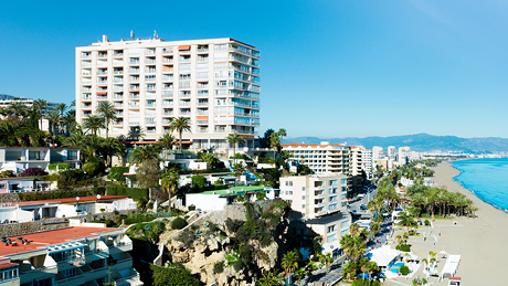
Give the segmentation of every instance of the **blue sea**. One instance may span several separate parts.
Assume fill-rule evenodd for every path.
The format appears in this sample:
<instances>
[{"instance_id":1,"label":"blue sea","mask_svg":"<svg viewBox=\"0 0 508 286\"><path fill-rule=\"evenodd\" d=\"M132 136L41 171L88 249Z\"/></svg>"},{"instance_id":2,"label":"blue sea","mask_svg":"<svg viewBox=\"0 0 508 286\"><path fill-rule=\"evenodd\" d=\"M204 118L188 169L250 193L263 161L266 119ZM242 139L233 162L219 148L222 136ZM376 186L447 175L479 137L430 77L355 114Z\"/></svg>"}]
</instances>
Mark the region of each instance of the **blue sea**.
<instances>
[{"instance_id":1,"label":"blue sea","mask_svg":"<svg viewBox=\"0 0 508 286\"><path fill-rule=\"evenodd\" d=\"M492 159L459 160L452 163L453 166L460 171L460 174L455 177L454 179L466 188L471 191L482 200L502 210L508 211L508 158L500 158Z\"/></svg>"}]
</instances>

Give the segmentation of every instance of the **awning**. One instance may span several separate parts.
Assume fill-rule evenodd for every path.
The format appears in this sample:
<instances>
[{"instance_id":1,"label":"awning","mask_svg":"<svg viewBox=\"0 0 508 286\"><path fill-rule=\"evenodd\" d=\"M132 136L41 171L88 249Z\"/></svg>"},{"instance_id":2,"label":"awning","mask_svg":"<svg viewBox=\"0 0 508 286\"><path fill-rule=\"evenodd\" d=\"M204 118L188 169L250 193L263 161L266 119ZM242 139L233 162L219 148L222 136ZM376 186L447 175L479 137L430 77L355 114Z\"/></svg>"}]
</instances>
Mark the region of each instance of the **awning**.
<instances>
[{"instance_id":1,"label":"awning","mask_svg":"<svg viewBox=\"0 0 508 286\"><path fill-rule=\"evenodd\" d=\"M386 267L392 263L396 258L400 256L401 252L390 247L386 245L382 246L382 247L374 249L368 253L368 258L369 256L370 260L376 262L379 267Z\"/></svg>"}]
</instances>

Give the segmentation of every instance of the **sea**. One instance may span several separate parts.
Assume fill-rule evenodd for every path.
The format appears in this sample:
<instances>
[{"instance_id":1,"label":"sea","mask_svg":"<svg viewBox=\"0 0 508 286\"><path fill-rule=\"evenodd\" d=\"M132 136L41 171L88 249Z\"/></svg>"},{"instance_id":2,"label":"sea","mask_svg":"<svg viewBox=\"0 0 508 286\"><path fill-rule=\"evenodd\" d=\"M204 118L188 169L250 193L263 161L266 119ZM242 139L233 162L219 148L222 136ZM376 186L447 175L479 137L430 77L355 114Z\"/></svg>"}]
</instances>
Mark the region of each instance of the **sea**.
<instances>
[{"instance_id":1,"label":"sea","mask_svg":"<svg viewBox=\"0 0 508 286\"><path fill-rule=\"evenodd\" d=\"M461 160L452 162L453 166L460 171L460 174L453 178L459 183L465 188L472 192L482 200L494 206L495 207L508 212L508 158L487 158L483 159Z\"/></svg>"}]
</instances>

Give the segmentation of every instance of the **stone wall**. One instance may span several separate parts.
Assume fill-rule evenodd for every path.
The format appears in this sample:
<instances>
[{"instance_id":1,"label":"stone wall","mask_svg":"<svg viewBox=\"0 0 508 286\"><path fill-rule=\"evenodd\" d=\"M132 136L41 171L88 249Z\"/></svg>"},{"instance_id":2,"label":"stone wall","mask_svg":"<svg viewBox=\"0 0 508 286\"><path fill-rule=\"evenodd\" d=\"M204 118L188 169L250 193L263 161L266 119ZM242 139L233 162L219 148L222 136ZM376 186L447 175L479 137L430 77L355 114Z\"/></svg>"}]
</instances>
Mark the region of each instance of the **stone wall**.
<instances>
[{"instance_id":1,"label":"stone wall","mask_svg":"<svg viewBox=\"0 0 508 286\"><path fill-rule=\"evenodd\" d=\"M5 224L0 224L0 232L1 236L11 236L22 235L36 232L40 232L54 230L63 228L68 227L68 221L65 219L46 219L42 221L27 222L23 223Z\"/></svg>"}]
</instances>

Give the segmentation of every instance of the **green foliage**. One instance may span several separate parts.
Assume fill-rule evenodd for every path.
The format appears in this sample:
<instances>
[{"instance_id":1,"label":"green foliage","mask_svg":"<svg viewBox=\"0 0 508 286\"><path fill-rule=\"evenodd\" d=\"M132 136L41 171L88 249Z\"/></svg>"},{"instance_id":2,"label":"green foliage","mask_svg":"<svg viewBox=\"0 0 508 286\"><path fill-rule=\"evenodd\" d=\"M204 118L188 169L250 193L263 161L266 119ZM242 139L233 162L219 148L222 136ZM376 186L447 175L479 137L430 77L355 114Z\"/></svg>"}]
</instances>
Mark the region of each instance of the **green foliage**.
<instances>
[{"instance_id":1,"label":"green foliage","mask_svg":"<svg viewBox=\"0 0 508 286\"><path fill-rule=\"evenodd\" d=\"M408 275L411 272L408 266L404 265L399 269L399 273L404 276Z\"/></svg>"},{"instance_id":2,"label":"green foliage","mask_svg":"<svg viewBox=\"0 0 508 286\"><path fill-rule=\"evenodd\" d=\"M45 200L52 199L73 198L87 196L94 196L98 194L104 195L104 188L95 188L90 190L74 191L59 191L37 192L26 192L17 194L20 201L24 201Z\"/></svg>"},{"instance_id":3,"label":"green foliage","mask_svg":"<svg viewBox=\"0 0 508 286\"><path fill-rule=\"evenodd\" d=\"M200 284L199 280L191 275L190 271L187 270L183 265L179 264L173 264L167 267L162 267L154 265L151 265L150 268L152 272L152 280L154 286L199 286Z\"/></svg>"},{"instance_id":4,"label":"green foliage","mask_svg":"<svg viewBox=\"0 0 508 286\"><path fill-rule=\"evenodd\" d=\"M123 174L128 172L130 168L126 167L117 166L115 167L111 167L111 168L107 176L108 179L121 182L125 181L125 177Z\"/></svg>"},{"instance_id":5,"label":"green foliage","mask_svg":"<svg viewBox=\"0 0 508 286\"><path fill-rule=\"evenodd\" d=\"M6 171L1 171L0 173L0 177L3 178L16 177L16 174L11 170L4 170Z\"/></svg>"},{"instance_id":6,"label":"green foliage","mask_svg":"<svg viewBox=\"0 0 508 286\"><path fill-rule=\"evenodd\" d=\"M431 224L429 220L427 219L424 220L424 225L426 226L430 226Z\"/></svg>"},{"instance_id":7,"label":"green foliage","mask_svg":"<svg viewBox=\"0 0 508 286\"><path fill-rule=\"evenodd\" d=\"M411 250L411 246L410 244L402 243L401 243L396 246L397 251L398 250L404 252L410 252Z\"/></svg>"},{"instance_id":8,"label":"green foliage","mask_svg":"<svg viewBox=\"0 0 508 286\"><path fill-rule=\"evenodd\" d=\"M82 168L85 173L89 176L96 176L103 172L105 168L104 162L96 158L89 158L89 160L85 163L84 163Z\"/></svg>"},{"instance_id":9,"label":"green foliage","mask_svg":"<svg viewBox=\"0 0 508 286\"><path fill-rule=\"evenodd\" d=\"M407 194L411 202L411 206L415 208L415 213L419 216L433 215L445 216L452 214L460 216L463 215L473 215L476 210L472 201L463 194L455 192L451 192L445 189L418 185L408 190Z\"/></svg>"},{"instance_id":10,"label":"green foliage","mask_svg":"<svg viewBox=\"0 0 508 286\"><path fill-rule=\"evenodd\" d=\"M188 223L184 218L180 217L176 217L176 218L172 220L171 225L172 229L177 230L183 229L184 227L188 225Z\"/></svg>"},{"instance_id":11,"label":"green foliage","mask_svg":"<svg viewBox=\"0 0 508 286\"><path fill-rule=\"evenodd\" d=\"M191 177L191 182L192 188L199 190L200 190L204 189L207 185L207 181L205 177L203 176L197 175Z\"/></svg>"},{"instance_id":12,"label":"green foliage","mask_svg":"<svg viewBox=\"0 0 508 286\"><path fill-rule=\"evenodd\" d=\"M123 185L112 185L106 187L106 195L120 195L127 196L138 202L145 202L145 203L149 200L149 196L148 189L142 188L129 188Z\"/></svg>"},{"instance_id":13,"label":"green foliage","mask_svg":"<svg viewBox=\"0 0 508 286\"><path fill-rule=\"evenodd\" d=\"M221 260L220 262L215 263L213 269L213 273L215 274L219 274L223 272L224 270L224 264Z\"/></svg>"},{"instance_id":14,"label":"green foliage","mask_svg":"<svg viewBox=\"0 0 508 286\"><path fill-rule=\"evenodd\" d=\"M59 163L51 163L48 165L48 169L52 171L57 171L55 170L61 171L65 170L70 169L70 165L69 163L61 162Z\"/></svg>"},{"instance_id":15,"label":"green foliage","mask_svg":"<svg viewBox=\"0 0 508 286\"><path fill-rule=\"evenodd\" d=\"M140 240L148 241L156 244L159 240L159 236L165 231L165 223L162 221L154 221L152 222L142 223L138 223L134 224L130 229L129 227L127 234L132 238Z\"/></svg>"}]
</instances>

